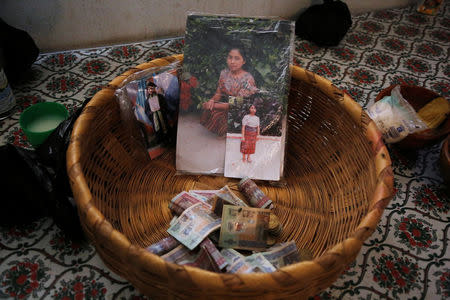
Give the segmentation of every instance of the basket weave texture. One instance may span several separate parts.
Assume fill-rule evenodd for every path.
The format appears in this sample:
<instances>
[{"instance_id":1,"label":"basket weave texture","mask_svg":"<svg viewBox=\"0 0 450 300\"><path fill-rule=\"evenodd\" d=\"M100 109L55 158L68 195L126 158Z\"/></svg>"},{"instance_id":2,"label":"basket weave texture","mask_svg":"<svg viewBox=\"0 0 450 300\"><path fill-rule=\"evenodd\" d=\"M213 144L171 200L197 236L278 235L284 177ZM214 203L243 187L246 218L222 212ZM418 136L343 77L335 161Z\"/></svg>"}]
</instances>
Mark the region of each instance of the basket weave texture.
<instances>
[{"instance_id":1,"label":"basket weave texture","mask_svg":"<svg viewBox=\"0 0 450 300\"><path fill-rule=\"evenodd\" d=\"M172 197L183 190L207 188L220 188L226 184L235 185L237 180L222 177L177 175L174 165L176 151L169 151L156 160L150 161L144 149L134 144L121 120L118 104L114 98L114 91L128 75L150 67L167 65L175 60L182 60L182 54L145 63L122 74L94 96L76 122L67 154L67 168L83 228L107 266L113 271L129 280L139 290L153 299L182 298L202 299L251 298L267 299L284 298L302 299L314 295L331 285L360 251L362 244L374 231L385 207L392 197L393 179L389 154L374 123L357 103L327 80L299 67L292 67L292 78L289 98L288 129L285 173L286 187L276 187L265 183L259 186L276 204L275 211L283 226L281 241L295 240L298 247L310 249L314 255L314 260L289 265L271 273L233 274L219 274L192 267L168 263L159 257L146 251L145 247L167 236L167 230L172 214L167 206Z\"/></svg>"}]
</instances>

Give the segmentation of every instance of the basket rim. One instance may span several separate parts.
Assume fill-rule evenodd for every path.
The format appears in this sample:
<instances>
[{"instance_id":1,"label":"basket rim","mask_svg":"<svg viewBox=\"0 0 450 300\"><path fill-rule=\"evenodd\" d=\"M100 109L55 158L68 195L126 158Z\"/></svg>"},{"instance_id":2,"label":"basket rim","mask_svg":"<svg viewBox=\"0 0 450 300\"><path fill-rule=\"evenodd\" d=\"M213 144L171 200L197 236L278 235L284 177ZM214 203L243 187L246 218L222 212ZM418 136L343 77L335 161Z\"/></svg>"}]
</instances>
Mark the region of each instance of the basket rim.
<instances>
[{"instance_id":1,"label":"basket rim","mask_svg":"<svg viewBox=\"0 0 450 300\"><path fill-rule=\"evenodd\" d=\"M336 278L343 268L355 259L361 248L363 243L375 230L385 208L393 196L393 176L389 153L382 140L381 134L374 123L357 102L326 79L298 66L291 66L291 77L304 81L318 88L328 96L338 102L362 128L373 151L377 181L368 211L352 234L313 260L301 262L284 267L272 273L261 273L239 274L239 279L246 288L262 290L280 289L280 285L286 287L291 283L301 280L305 281L332 272L336 272ZM92 108L108 101L113 96L116 89L125 78L134 73L151 67L168 65L176 60L183 60L183 55L179 54L153 60L130 69L112 80L107 86L95 94L91 100L86 106L74 125L69 146L67 152L67 170L79 213L85 216L85 225L103 238L110 240L113 246L125 253L124 261L135 262L142 268L157 270L163 276L170 279L177 275L182 281L188 272L198 286L205 290L224 289L224 283L237 274L227 274L217 273L189 266L182 266L167 262L159 256L151 253L140 247L131 243L125 235L114 228L105 217L92 203L92 197L80 164L82 136L87 133L92 117L96 110Z\"/></svg>"}]
</instances>

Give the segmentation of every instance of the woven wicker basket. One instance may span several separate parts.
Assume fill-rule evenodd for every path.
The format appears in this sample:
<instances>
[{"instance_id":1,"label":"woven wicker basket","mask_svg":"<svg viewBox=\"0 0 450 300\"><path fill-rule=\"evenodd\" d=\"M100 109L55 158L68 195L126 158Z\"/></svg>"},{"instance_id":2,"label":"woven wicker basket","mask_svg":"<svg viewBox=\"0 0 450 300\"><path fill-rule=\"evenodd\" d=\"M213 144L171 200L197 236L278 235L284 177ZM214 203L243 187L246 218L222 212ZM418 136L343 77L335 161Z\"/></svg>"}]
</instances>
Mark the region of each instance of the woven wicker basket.
<instances>
[{"instance_id":1,"label":"woven wicker basket","mask_svg":"<svg viewBox=\"0 0 450 300\"><path fill-rule=\"evenodd\" d=\"M392 195L393 179L389 154L374 123L352 99L325 79L298 67L293 67L289 103L288 138L285 174L288 187L260 186L276 205L275 212L279 217L283 226L281 241L295 240L299 248L309 248L314 254L314 260L290 265L272 273L234 274L219 274L192 267L168 263L159 257L148 252L143 248L169 235L165 232L172 217L167 204L173 196L183 190L206 187L219 188L226 184L234 184L236 180L221 177L176 175L174 165L175 155L174 150L153 161L148 160L145 150L134 145L121 121L119 108L113 96L115 88L128 76L137 71L182 59L182 54L145 63L124 73L95 95L76 122L67 155L67 166L83 229L108 267L128 280L143 293L154 298L191 298L195 299L256 298L262 299L287 298L301 299L313 295L330 286L357 255L364 241L371 235Z\"/></svg>"}]
</instances>

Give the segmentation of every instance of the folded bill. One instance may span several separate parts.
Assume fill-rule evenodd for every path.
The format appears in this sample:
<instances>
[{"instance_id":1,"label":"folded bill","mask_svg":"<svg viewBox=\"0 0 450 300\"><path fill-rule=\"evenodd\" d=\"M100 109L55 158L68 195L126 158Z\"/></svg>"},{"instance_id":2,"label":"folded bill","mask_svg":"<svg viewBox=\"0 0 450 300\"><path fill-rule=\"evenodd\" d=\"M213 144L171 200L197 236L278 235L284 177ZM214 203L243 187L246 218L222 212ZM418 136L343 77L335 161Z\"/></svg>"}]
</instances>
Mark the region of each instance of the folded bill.
<instances>
[{"instance_id":1,"label":"folded bill","mask_svg":"<svg viewBox=\"0 0 450 300\"><path fill-rule=\"evenodd\" d=\"M232 264L234 262L238 259L241 258L243 259L245 257L242 255L237 251L233 249L229 248L223 248L220 252L228 264Z\"/></svg>"},{"instance_id":2,"label":"folded bill","mask_svg":"<svg viewBox=\"0 0 450 300\"><path fill-rule=\"evenodd\" d=\"M164 260L181 265L188 265L200 268L211 271L217 271L213 264L213 263L208 254L206 250L202 248L193 250L189 250L188 248L183 245L180 245L175 248L169 252L161 256Z\"/></svg>"},{"instance_id":3,"label":"folded bill","mask_svg":"<svg viewBox=\"0 0 450 300\"><path fill-rule=\"evenodd\" d=\"M170 236L170 237L165 238L156 243L153 244L145 249L152 253L157 255L161 255L167 252L168 252L176 247L181 244L176 239Z\"/></svg>"},{"instance_id":4,"label":"folded bill","mask_svg":"<svg viewBox=\"0 0 450 300\"><path fill-rule=\"evenodd\" d=\"M253 268L250 264L246 263L244 259L237 259L234 263L227 268L227 272L232 273L249 273L253 272Z\"/></svg>"},{"instance_id":5,"label":"folded bill","mask_svg":"<svg viewBox=\"0 0 450 300\"><path fill-rule=\"evenodd\" d=\"M168 262L177 263L181 261L195 258L197 254L193 251L189 250L188 248L181 244L180 245L176 247L167 253L161 256L161 258L162 258Z\"/></svg>"},{"instance_id":6,"label":"folded bill","mask_svg":"<svg viewBox=\"0 0 450 300\"><path fill-rule=\"evenodd\" d=\"M246 198L250 203L252 207L263 208L267 208L272 209L273 207L272 200L258 187L254 181L247 177L245 177L240 181L238 186L241 193L245 195Z\"/></svg>"},{"instance_id":7,"label":"folded bill","mask_svg":"<svg viewBox=\"0 0 450 300\"><path fill-rule=\"evenodd\" d=\"M269 251L259 253L264 256L272 265L278 269L287 265L295 263L302 261L301 260L295 241L292 241L277 245L268 250L271 250Z\"/></svg>"},{"instance_id":8,"label":"folded bill","mask_svg":"<svg viewBox=\"0 0 450 300\"><path fill-rule=\"evenodd\" d=\"M195 258L191 258L183 260L177 263L180 265L187 265L211 271L217 271L217 269L214 265L214 263L211 258L207 251L205 249L201 248Z\"/></svg>"},{"instance_id":9,"label":"folded bill","mask_svg":"<svg viewBox=\"0 0 450 300\"><path fill-rule=\"evenodd\" d=\"M202 196L205 197L210 201L210 197L211 198L220 190L189 190L189 193Z\"/></svg>"},{"instance_id":10,"label":"folded bill","mask_svg":"<svg viewBox=\"0 0 450 300\"><path fill-rule=\"evenodd\" d=\"M228 264L226 260L216 247L212 241L207 237L200 243L200 247L206 251L214 264L215 268L219 271L225 268Z\"/></svg>"},{"instance_id":11,"label":"folded bill","mask_svg":"<svg viewBox=\"0 0 450 300\"><path fill-rule=\"evenodd\" d=\"M223 207L225 204L239 206L247 207L248 205L232 192L230 188L227 186L225 186L210 198L211 202L212 209L216 215L221 216L222 214Z\"/></svg>"},{"instance_id":12,"label":"folded bill","mask_svg":"<svg viewBox=\"0 0 450 300\"><path fill-rule=\"evenodd\" d=\"M204 195L193 192L189 192L189 194L197 198L203 202L209 205L211 205L211 201L210 197L208 197Z\"/></svg>"},{"instance_id":13,"label":"folded bill","mask_svg":"<svg viewBox=\"0 0 450 300\"><path fill-rule=\"evenodd\" d=\"M227 202L233 205L246 207L249 206L234 193L232 191L228 186L229 185L225 185L224 187L219 190L216 194L218 196L223 199Z\"/></svg>"},{"instance_id":14,"label":"folded bill","mask_svg":"<svg viewBox=\"0 0 450 300\"><path fill-rule=\"evenodd\" d=\"M246 263L250 264L252 267L254 272L261 272L268 273L276 271L276 269L261 253L257 253L247 257L244 259Z\"/></svg>"},{"instance_id":15,"label":"folded bill","mask_svg":"<svg viewBox=\"0 0 450 300\"><path fill-rule=\"evenodd\" d=\"M231 273L242 273L259 272L263 272L267 273L276 271L276 268L260 253L256 253L252 255L246 257L241 254L235 250L228 248L223 248L221 253L229 264L227 271Z\"/></svg>"},{"instance_id":16,"label":"folded bill","mask_svg":"<svg viewBox=\"0 0 450 300\"><path fill-rule=\"evenodd\" d=\"M222 249L220 253L221 253L228 263L227 270L227 272L232 273L248 273L253 272L253 268L251 264L250 264L245 261L245 257L235 250L233 249L227 248L223 248L225 249Z\"/></svg>"},{"instance_id":17,"label":"folded bill","mask_svg":"<svg viewBox=\"0 0 450 300\"><path fill-rule=\"evenodd\" d=\"M225 248L243 249L252 250L259 250L267 248L267 231L270 215L270 210L257 208L243 207L228 205L223 205L222 222L219 241L219 246Z\"/></svg>"},{"instance_id":18,"label":"folded bill","mask_svg":"<svg viewBox=\"0 0 450 300\"><path fill-rule=\"evenodd\" d=\"M205 203L201 202L189 207L175 220L167 231L170 234L181 243L191 250L193 249L212 232L221 227L221 219L213 213Z\"/></svg>"},{"instance_id":19,"label":"folded bill","mask_svg":"<svg viewBox=\"0 0 450 300\"><path fill-rule=\"evenodd\" d=\"M204 197L199 197L194 194L191 194L187 192L183 191L171 199L170 204L169 202L169 207L174 213L178 215L182 214L184 210L197 203L204 203L210 207L211 205L207 203Z\"/></svg>"}]
</instances>

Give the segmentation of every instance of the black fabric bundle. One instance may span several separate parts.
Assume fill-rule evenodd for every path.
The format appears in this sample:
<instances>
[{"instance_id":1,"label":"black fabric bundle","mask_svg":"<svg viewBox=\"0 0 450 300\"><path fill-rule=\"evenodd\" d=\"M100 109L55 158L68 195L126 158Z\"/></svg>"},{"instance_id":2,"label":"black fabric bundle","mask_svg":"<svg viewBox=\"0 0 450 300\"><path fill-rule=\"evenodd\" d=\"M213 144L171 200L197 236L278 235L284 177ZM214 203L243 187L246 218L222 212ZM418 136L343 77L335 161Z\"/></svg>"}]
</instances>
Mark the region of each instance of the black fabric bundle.
<instances>
[{"instance_id":1,"label":"black fabric bundle","mask_svg":"<svg viewBox=\"0 0 450 300\"><path fill-rule=\"evenodd\" d=\"M296 22L296 35L303 39L313 42L319 46L337 46L352 25L351 15L347 5L341 1L324 0L324 3L319 5L314 5L310 7L300 15Z\"/></svg>"}]
</instances>

